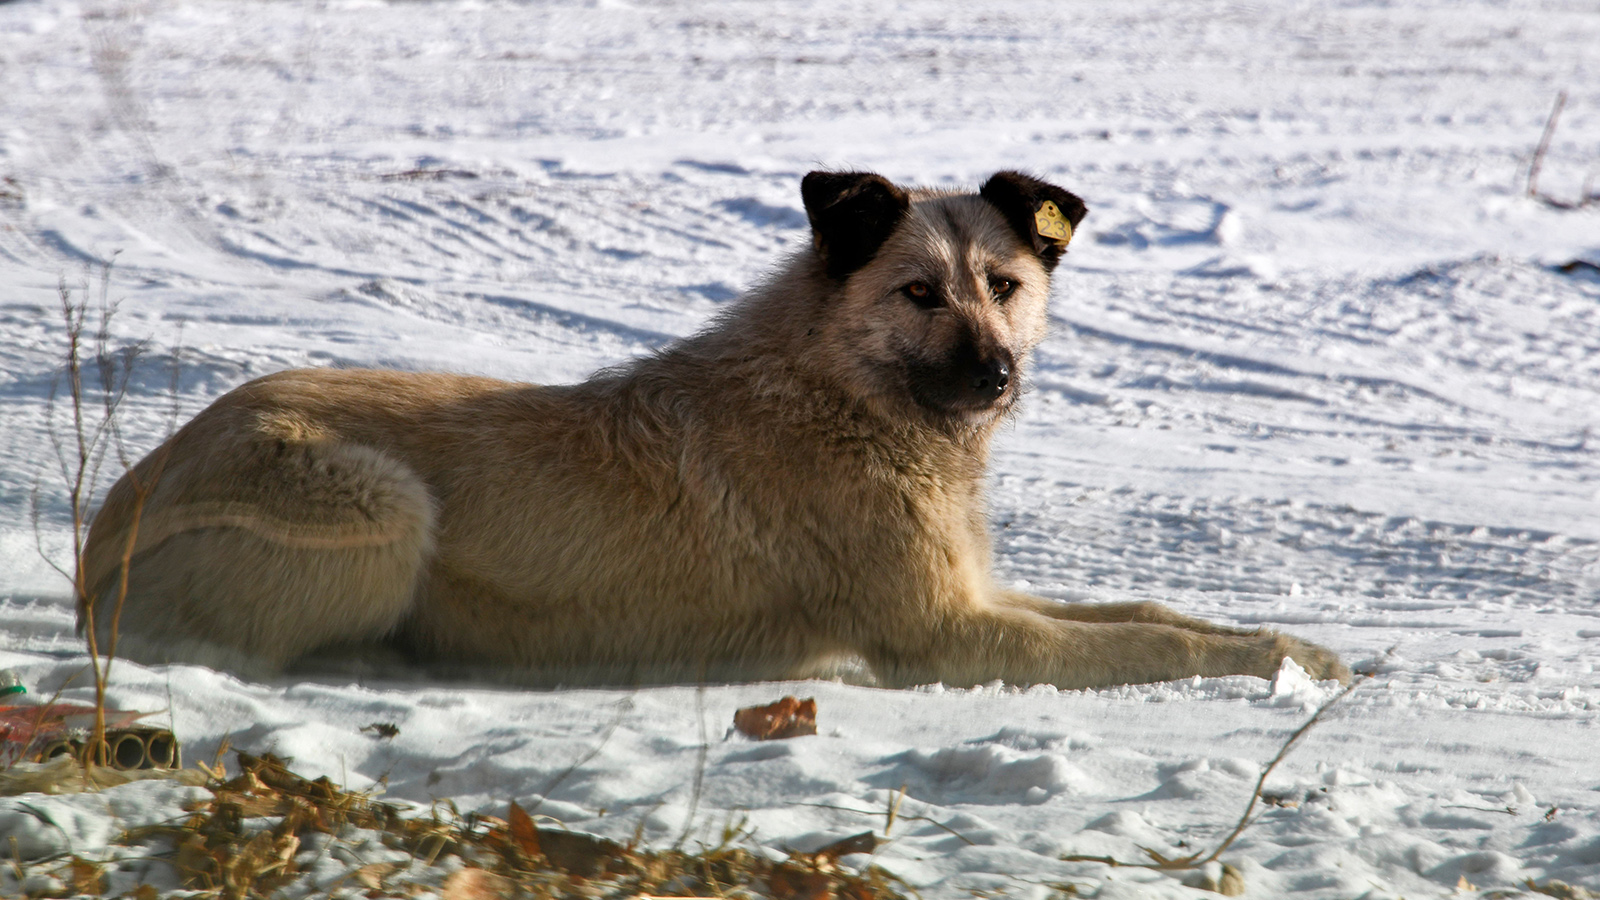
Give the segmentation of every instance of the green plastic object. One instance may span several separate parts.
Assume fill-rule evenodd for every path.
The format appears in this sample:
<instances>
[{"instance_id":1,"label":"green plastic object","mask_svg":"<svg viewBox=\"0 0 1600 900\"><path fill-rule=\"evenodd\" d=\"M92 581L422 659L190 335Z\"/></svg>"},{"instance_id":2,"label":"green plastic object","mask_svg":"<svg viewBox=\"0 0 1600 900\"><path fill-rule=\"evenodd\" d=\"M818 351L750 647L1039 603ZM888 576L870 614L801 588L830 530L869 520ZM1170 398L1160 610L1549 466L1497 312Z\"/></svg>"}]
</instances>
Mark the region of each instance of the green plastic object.
<instances>
[{"instance_id":1,"label":"green plastic object","mask_svg":"<svg viewBox=\"0 0 1600 900\"><path fill-rule=\"evenodd\" d=\"M8 669L0 671L0 697L22 694L26 693L26 689L14 671Z\"/></svg>"}]
</instances>

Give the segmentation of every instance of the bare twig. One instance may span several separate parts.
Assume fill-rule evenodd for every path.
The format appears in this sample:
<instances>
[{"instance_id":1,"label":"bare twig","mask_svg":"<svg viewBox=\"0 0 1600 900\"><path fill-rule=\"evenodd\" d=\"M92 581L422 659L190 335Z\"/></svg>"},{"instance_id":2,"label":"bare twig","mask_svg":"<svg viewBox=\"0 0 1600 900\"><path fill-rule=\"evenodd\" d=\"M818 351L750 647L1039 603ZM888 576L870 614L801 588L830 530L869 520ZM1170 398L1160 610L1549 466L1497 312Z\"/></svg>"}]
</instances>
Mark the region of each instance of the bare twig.
<instances>
[{"instance_id":1,"label":"bare twig","mask_svg":"<svg viewBox=\"0 0 1600 900\"><path fill-rule=\"evenodd\" d=\"M120 415L135 364L147 346L147 340L114 347L111 326L118 305L108 297L114 256L99 266L98 316L91 330L89 273L75 294L63 278L57 288L66 344L61 375L52 382L46 405L46 429L67 494L71 524L72 571L66 571L46 554L41 529L42 483L35 483L30 511L39 550L52 567L69 579L88 647L95 694L95 717L86 764L105 765L108 749L105 740L105 698L111 663L117 647L118 626L128 589L128 571L137 540L140 514L160 475L166 458L160 456L144 475L134 474L120 428ZM97 585L88 585L85 550L92 507L106 453L113 448L130 476L135 495L132 523L120 558L121 572L110 620L107 646L102 647ZM57 425L62 403L70 420L64 428ZM173 375L173 407L177 406L177 373ZM85 380L85 367L90 369L91 379Z\"/></svg>"},{"instance_id":2,"label":"bare twig","mask_svg":"<svg viewBox=\"0 0 1600 900\"><path fill-rule=\"evenodd\" d=\"M1260 800L1265 782L1274 769L1288 754L1298 742L1329 710L1342 701L1371 676L1361 675L1353 679L1349 684L1320 706L1307 721L1292 733L1273 758L1264 768L1253 790L1248 803L1236 826L1211 854L1200 860L1195 865L1203 865L1215 860L1230 846L1252 821L1252 813Z\"/></svg>"},{"instance_id":3,"label":"bare twig","mask_svg":"<svg viewBox=\"0 0 1600 900\"><path fill-rule=\"evenodd\" d=\"M976 842L953 828L930 817L903 813L897 813L898 820L927 822L959 839L970 846L976 846ZM854 813L870 817L875 817L882 814L874 810L865 810L835 805L819 803L802 802L793 805Z\"/></svg>"},{"instance_id":4,"label":"bare twig","mask_svg":"<svg viewBox=\"0 0 1600 900\"><path fill-rule=\"evenodd\" d=\"M690 801L684 823L684 829L674 848L683 846L692 831L702 792L709 750L709 742L706 725L704 697L705 685L703 676L696 688L696 708L700 743L697 752L696 770L693 782Z\"/></svg>"},{"instance_id":5,"label":"bare twig","mask_svg":"<svg viewBox=\"0 0 1600 900\"><path fill-rule=\"evenodd\" d=\"M1263 769L1253 789L1244 811L1231 831L1212 852L1203 856L1200 852L1177 858L1169 858L1150 848L1142 848L1155 862L1126 862L1107 856L1067 855L1060 857L1065 862L1095 862L1115 867L1119 866L1165 870L1198 868L1218 859L1234 842L1254 820L1252 815L1258 803L1262 801L1263 788L1268 777L1307 732L1323 718L1325 714L1371 677L1371 673L1362 673L1319 707L1308 720L1291 733L1274 756Z\"/></svg>"},{"instance_id":6,"label":"bare twig","mask_svg":"<svg viewBox=\"0 0 1600 900\"><path fill-rule=\"evenodd\" d=\"M1564 108L1568 93L1562 89L1557 96L1529 165L1525 189L1526 195L1554 208L1565 210L1579 209L1600 201L1600 194L1591 192L1592 174L1586 177L1581 191L1576 202L1561 200L1539 190L1538 179L1542 170L1543 162L1552 141L1560 115Z\"/></svg>"},{"instance_id":7,"label":"bare twig","mask_svg":"<svg viewBox=\"0 0 1600 900\"><path fill-rule=\"evenodd\" d=\"M1553 137L1560 114L1564 107L1567 97L1566 90L1561 90L1549 115L1541 137L1530 163L1526 184L1526 194L1531 197L1540 197L1537 184L1543 161Z\"/></svg>"},{"instance_id":8,"label":"bare twig","mask_svg":"<svg viewBox=\"0 0 1600 900\"><path fill-rule=\"evenodd\" d=\"M907 786L904 782L898 791L889 800L886 812L886 821L884 834L886 838L891 834L902 803L906 795Z\"/></svg>"},{"instance_id":9,"label":"bare twig","mask_svg":"<svg viewBox=\"0 0 1600 900\"><path fill-rule=\"evenodd\" d=\"M618 706L617 714L599 735L599 739L591 749L548 782L539 795L539 799L525 810L531 815L537 811L548 796L579 768L591 760L601 752L616 731L627 712L632 708L631 700L625 699Z\"/></svg>"}]
</instances>

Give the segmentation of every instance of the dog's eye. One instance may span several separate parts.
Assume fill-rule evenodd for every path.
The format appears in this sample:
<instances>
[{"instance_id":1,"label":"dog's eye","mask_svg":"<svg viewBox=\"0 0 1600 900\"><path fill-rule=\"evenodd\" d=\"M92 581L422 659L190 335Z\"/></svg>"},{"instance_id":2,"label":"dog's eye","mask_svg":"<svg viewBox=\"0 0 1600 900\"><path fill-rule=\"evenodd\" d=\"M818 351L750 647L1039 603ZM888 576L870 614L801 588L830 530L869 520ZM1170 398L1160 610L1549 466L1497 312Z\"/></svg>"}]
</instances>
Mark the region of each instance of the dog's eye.
<instances>
[{"instance_id":1,"label":"dog's eye","mask_svg":"<svg viewBox=\"0 0 1600 900\"><path fill-rule=\"evenodd\" d=\"M923 282L918 281L905 285L900 292L921 308L931 309L940 306L939 297L929 285Z\"/></svg>"},{"instance_id":2,"label":"dog's eye","mask_svg":"<svg viewBox=\"0 0 1600 900\"><path fill-rule=\"evenodd\" d=\"M1009 278L999 277L991 277L989 281L989 285L992 292L997 299L1003 300L1009 296L1017 287L1017 283Z\"/></svg>"}]
</instances>

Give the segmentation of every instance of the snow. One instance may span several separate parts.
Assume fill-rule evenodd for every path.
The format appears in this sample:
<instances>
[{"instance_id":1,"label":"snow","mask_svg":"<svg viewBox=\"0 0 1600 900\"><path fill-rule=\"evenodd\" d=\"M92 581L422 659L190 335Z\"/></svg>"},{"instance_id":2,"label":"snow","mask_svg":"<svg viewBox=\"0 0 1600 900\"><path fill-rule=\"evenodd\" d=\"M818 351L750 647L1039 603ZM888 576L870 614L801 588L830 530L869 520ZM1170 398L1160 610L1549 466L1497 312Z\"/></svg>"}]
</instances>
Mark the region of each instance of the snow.
<instances>
[{"instance_id":1,"label":"snow","mask_svg":"<svg viewBox=\"0 0 1600 900\"><path fill-rule=\"evenodd\" d=\"M1600 206L1565 212L1523 196L1526 167L1558 89L1570 94L1539 179L1543 191L1574 200L1596 171L1600 118L1600 9L1588 2L1114 3L601 3L20 0L0 5L0 667L15 668L35 695L89 698L64 583L38 555L70 559L63 487L43 424L61 344L56 288L95 293L107 259L116 339L151 341L125 419L135 453L234 384L287 366L373 365L567 382L690 333L806 239L797 181L816 166L872 168L902 182L972 186L998 168L1026 168L1084 195L1092 211L1057 278L1053 334L1041 348L1023 413L994 454L992 516L1000 577L1062 600L1159 599L1195 616L1291 631L1380 670L1314 728L1266 783L1271 804L1225 855L1254 898L1457 897L1554 878L1600 890L1600 516L1600 280L1562 263L1600 260ZM987 892L1042 898L1057 883L1102 897L1204 897L1173 874L1058 859L1207 851L1233 827L1264 764L1331 690L1296 672L1067 693L1046 688L889 691L832 683L534 692L434 683L250 683L195 667L117 665L111 699L121 707L164 711L191 759L210 759L221 743L293 757L299 773L500 814L511 799L581 830L657 843L710 841L744 818L757 845L806 850L886 823L887 808L906 790L895 827L873 858L931 899ZM108 843L125 829L178 813L188 790L143 782L84 796L0 800L0 826L26 854L131 852ZM818 698L819 735L758 745L726 732L734 709L787 695ZM328 888L345 859L315 846L303 893ZM173 884L163 865L126 862L113 885ZM391 740L358 730L376 721L401 727ZM28 512L35 483L43 500L37 536ZM175 394L164 364L182 360Z\"/></svg>"}]
</instances>

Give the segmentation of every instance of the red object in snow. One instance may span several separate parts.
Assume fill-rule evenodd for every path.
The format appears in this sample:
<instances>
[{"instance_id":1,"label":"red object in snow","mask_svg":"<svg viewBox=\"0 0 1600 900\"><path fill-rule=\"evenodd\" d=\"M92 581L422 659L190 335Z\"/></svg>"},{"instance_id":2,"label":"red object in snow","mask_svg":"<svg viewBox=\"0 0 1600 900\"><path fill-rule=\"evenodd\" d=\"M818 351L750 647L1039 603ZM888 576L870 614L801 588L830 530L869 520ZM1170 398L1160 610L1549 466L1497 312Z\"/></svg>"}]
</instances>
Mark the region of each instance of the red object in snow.
<instances>
[{"instance_id":1,"label":"red object in snow","mask_svg":"<svg viewBox=\"0 0 1600 900\"><path fill-rule=\"evenodd\" d=\"M42 751L49 744L86 738L94 724L95 708L87 705L63 703L0 705L0 767L8 766L18 761L31 758ZM149 713L108 709L105 713L106 730L124 729Z\"/></svg>"}]
</instances>

